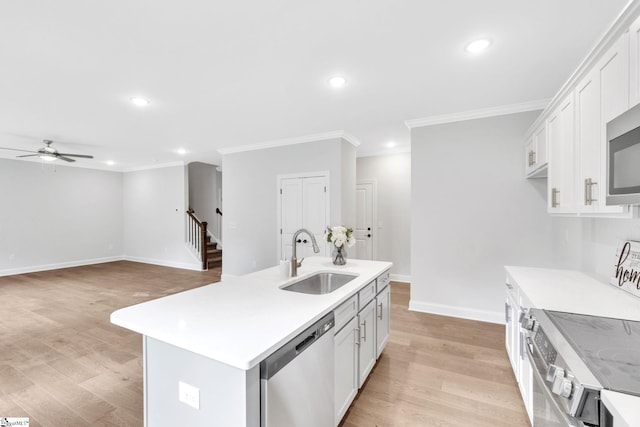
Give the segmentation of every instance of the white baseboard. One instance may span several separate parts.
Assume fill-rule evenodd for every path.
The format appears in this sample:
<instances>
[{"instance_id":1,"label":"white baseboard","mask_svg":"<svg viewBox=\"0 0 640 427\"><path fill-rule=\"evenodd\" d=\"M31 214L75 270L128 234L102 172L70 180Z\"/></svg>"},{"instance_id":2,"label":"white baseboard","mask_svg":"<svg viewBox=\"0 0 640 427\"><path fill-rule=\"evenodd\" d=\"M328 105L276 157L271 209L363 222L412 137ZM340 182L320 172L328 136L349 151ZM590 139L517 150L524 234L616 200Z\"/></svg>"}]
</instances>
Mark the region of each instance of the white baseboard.
<instances>
[{"instance_id":1,"label":"white baseboard","mask_svg":"<svg viewBox=\"0 0 640 427\"><path fill-rule=\"evenodd\" d=\"M113 257L108 257L82 260L59 263L47 264L17 268L0 270L0 276L6 276L30 273L43 271L82 266L118 261L124 260L124 256L115 256Z\"/></svg>"},{"instance_id":2,"label":"white baseboard","mask_svg":"<svg viewBox=\"0 0 640 427\"><path fill-rule=\"evenodd\" d=\"M221 281L222 281L226 280L231 279L239 276L236 275L226 274L223 274L225 273L221 274Z\"/></svg>"},{"instance_id":3,"label":"white baseboard","mask_svg":"<svg viewBox=\"0 0 640 427\"><path fill-rule=\"evenodd\" d=\"M434 314L468 319L500 324L504 324L504 313L500 312L494 312L465 307L452 306L412 300L409 304L409 310Z\"/></svg>"},{"instance_id":4,"label":"white baseboard","mask_svg":"<svg viewBox=\"0 0 640 427\"><path fill-rule=\"evenodd\" d=\"M198 271L202 271L201 264L197 263L171 262L173 261L152 259L148 258L128 256L125 256L121 259L128 261L137 262L155 265L177 268Z\"/></svg>"},{"instance_id":5,"label":"white baseboard","mask_svg":"<svg viewBox=\"0 0 640 427\"><path fill-rule=\"evenodd\" d=\"M390 281L402 282L407 283L411 283L411 276L407 275L394 274L390 274Z\"/></svg>"}]
</instances>

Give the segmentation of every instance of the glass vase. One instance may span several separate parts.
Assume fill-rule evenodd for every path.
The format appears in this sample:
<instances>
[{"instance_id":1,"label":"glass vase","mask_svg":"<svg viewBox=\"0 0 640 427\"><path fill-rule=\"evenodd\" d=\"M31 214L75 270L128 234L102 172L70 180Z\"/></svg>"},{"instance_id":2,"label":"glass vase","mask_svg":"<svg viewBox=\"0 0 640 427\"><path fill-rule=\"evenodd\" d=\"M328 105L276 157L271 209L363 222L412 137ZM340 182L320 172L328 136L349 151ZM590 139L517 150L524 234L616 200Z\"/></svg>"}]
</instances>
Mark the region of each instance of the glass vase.
<instances>
[{"instance_id":1,"label":"glass vase","mask_svg":"<svg viewBox=\"0 0 640 427\"><path fill-rule=\"evenodd\" d=\"M346 251L343 245L339 247L334 247L333 256L333 264L336 265L345 265L346 263Z\"/></svg>"}]
</instances>

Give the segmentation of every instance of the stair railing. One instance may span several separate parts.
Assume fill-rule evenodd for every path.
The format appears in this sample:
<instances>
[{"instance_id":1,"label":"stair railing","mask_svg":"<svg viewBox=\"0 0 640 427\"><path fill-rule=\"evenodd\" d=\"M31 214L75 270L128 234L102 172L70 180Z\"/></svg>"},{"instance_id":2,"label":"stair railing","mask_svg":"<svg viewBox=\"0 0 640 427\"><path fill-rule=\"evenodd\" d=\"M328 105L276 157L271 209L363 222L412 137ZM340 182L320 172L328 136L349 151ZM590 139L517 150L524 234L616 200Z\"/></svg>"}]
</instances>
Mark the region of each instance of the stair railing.
<instances>
[{"instance_id":1,"label":"stair railing","mask_svg":"<svg viewBox=\"0 0 640 427\"><path fill-rule=\"evenodd\" d=\"M202 269L206 271L208 263L207 244L206 240L207 236L207 227L208 223L205 221L200 221L195 215L193 209L190 208L186 211L187 215L187 241L202 261Z\"/></svg>"}]
</instances>

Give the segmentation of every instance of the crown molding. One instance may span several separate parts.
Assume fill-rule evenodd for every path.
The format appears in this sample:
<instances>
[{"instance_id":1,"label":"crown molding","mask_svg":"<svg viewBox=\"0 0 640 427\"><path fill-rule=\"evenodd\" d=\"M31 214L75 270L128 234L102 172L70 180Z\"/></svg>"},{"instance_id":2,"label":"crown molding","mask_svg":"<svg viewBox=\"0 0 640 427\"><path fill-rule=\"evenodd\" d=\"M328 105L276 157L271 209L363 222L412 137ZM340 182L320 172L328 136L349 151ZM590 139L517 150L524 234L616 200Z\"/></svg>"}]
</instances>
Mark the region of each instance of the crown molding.
<instances>
[{"instance_id":1,"label":"crown molding","mask_svg":"<svg viewBox=\"0 0 640 427\"><path fill-rule=\"evenodd\" d=\"M332 139L341 138L352 144L353 146L358 147L361 143L352 135L340 130L341 131L335 131L290 138L263 142L259 143L240 146L223 147L217 150L221 155L233 154L236 153L286 146Z\"/></svg>"},{"instance_id":2,"label":"crown molding","mask_svg":"<svg viewBox=\"0 0 640 427\"><path fill-rule=\"evenodd\" d=\"M390 148L379 150L366 151L360 152L359 150L356 156L357 158L374 157L386 156L390 156L407 153L411 152L411 146L403 146L401 147L397 147L392 149Z\"/></svg>"},{"instance_id":3,"label":"crown molding","mask_svg":"<svg viewBox=\"0 0 640 427\"><path fill-rule=\"evenodd\" d=\"M441 124L484 118L538 110L544 110L551 100L544 99L520 103L486 108L441 115L431 116L423 118L409 120L405 121L405 125L410 129L418 127L431 126Z\"/></svg>"}]
</instances>

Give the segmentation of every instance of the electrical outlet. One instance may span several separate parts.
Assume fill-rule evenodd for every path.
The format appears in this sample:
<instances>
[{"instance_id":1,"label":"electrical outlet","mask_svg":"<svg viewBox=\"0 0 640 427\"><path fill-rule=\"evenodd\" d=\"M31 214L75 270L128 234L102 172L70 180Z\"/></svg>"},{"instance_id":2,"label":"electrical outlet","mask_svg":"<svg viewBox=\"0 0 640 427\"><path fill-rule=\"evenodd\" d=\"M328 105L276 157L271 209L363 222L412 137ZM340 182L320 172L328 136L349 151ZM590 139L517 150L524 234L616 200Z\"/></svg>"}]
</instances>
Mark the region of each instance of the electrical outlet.
<instances>
[{"instance_id":1,"label":"electrical outlet","mask_svg":"<svg viewBox=\"0 0 640 427\"><path fill-rule=\"evenodd\" d=\"M199 389L193 386L180 381L179 384L179 401L184 403L198 410L199 410Z\"/></svg>"}]
</instances>

